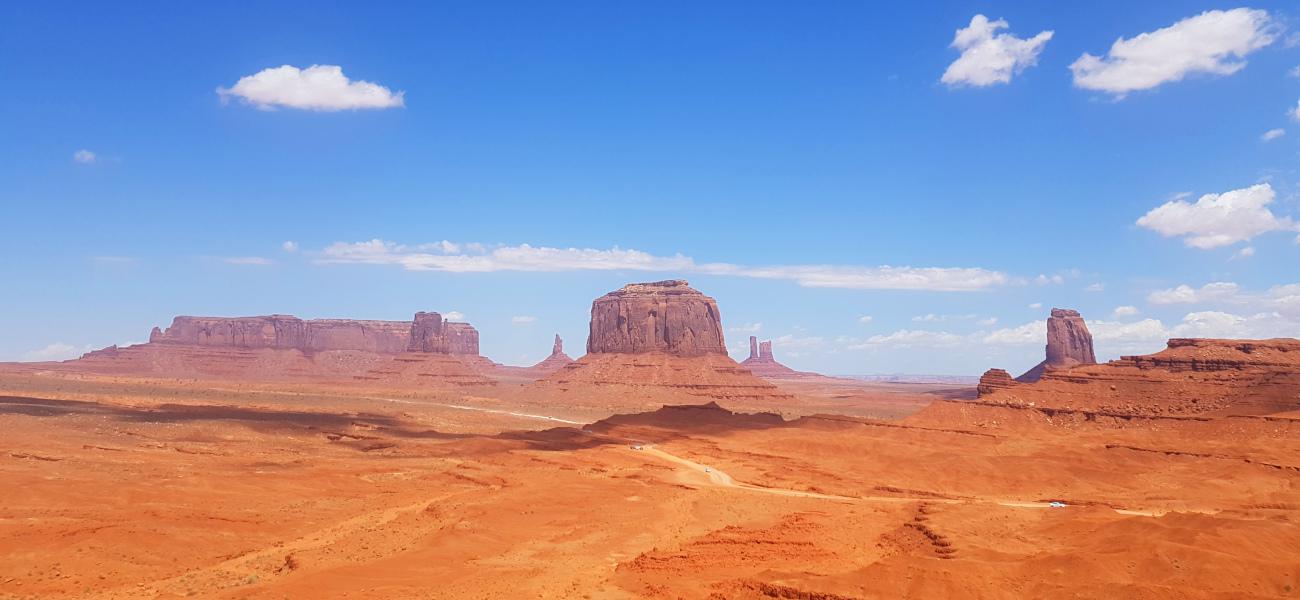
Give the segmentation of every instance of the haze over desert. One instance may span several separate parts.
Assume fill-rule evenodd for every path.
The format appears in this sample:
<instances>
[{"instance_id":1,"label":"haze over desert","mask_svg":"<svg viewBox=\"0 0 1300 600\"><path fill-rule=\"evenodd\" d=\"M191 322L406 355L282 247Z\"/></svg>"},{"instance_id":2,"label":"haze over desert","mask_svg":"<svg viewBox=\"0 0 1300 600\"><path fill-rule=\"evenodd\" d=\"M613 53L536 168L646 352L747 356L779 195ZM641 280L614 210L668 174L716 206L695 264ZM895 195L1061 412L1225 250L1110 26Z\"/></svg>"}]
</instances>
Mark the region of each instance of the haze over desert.
<instances>
[{"instance_id":1,"label":"haze over desert","mask_svg":"<svg viewBox=\"0 0 1300 600\"><path fill-rule=\"evenodd\" d=\"M851 600L910 598L1270 599L1300 597L1300 187L1296 174L1300 47L1296 7L1272 0L1247 6L1176 2L1067 4L514 3L8 4L0 14L0 206L0 599L756 599Z\"/></svg>"}]
</instances>

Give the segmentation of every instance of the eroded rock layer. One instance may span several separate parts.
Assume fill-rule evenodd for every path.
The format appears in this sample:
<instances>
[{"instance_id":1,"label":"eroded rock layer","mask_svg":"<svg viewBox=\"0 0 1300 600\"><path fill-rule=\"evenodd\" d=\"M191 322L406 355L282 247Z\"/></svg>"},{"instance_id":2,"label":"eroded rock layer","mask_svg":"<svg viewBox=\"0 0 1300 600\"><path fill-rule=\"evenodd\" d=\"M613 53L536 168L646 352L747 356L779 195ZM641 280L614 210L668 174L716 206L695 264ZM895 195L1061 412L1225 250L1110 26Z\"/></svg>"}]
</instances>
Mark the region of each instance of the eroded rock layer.
<instances>
[{"instance_id":1,"label":"eroded rock layer","mask_svg":"<svg viewBox=\"0 0 1300 600\"><path fill-rule=\"evenodd\" d=\"M1078 365L1096 364L1092 337L1083 319L1077 310L1053 308L1047 321L1046 359L1015 380L1024 383L1038 381L1047 370L1068 368Z\"/></svg>"},{"instance_id":2,"label":"eroded rock layer","mask_svg":"<svg viewBox=\"0 0 1300 600\"><path fill-rule=\"evenodd\" d=\"M1037 383L1007 382L1004 370L990 370L981 380L979 402L994 405L1031 406L1039 410L1073 411L1087 414L1154 417L1167 416L1206 416L1300 414L1300 339L1250 340L1196 339L1170 339L1166 350L1150 355L1129 356L1101 365L1082 365L1060 370L1047 370Z\"/></svg>"},{"instance_id":3,"label":"eroded rock layer","mask_svg":"<svg viewBox=\"0 0 1300 600\"><path fill-rule=\"evenodd\" d=\"M758 342L756 336L750 336L750 356L740 364L758 377L777 379L785 379L815 377L823 377L816 373L797 371L775 360L772 351L772 344L770 340Z\"/></svg>"},{"instance_id":4,"label":"eroded rock layer","mask_svg":"<svg viewBox=\"0 0 1300 600\"><path fill-rule=\"evenodd\" d=\"M593 301L587 352L596 354L605 353L631 354L649 352L661 352L676 356L725 355L726 351L719 312L715 300L690 287L685 280L668 280L659 282L630 284Z\"/></svg>"}]
</instances>

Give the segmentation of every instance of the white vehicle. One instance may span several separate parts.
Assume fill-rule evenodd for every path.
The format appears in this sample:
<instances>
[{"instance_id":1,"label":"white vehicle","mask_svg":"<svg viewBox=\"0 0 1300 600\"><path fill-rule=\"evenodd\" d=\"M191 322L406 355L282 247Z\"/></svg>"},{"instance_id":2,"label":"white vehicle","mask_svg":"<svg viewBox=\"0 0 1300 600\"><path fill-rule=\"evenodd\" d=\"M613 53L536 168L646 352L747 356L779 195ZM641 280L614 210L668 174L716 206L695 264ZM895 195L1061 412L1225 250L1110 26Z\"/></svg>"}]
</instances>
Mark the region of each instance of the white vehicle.
<instances>
[{"instance_id":1,"label":"white vehicle","mask_svg":"<svg viewBox=\"0 0 1300 600\"><path fill-rule=\"evenodd\" d=\"M1049 507L1056 508L1062 508L1067 507L1067 503L1057 501L1053 501L1049 503Z\"/></svg>"},{"instance_id":2,"label":"white vehicle","mask_svg":"<svg viewBox=\"0 0 1300 600\"><path fill-rule=\"evenodd\" d=\"M711 473L711 468L707 467L705 467L704 470L704 472L709 473Z\"/></svg>"}]
</instances>

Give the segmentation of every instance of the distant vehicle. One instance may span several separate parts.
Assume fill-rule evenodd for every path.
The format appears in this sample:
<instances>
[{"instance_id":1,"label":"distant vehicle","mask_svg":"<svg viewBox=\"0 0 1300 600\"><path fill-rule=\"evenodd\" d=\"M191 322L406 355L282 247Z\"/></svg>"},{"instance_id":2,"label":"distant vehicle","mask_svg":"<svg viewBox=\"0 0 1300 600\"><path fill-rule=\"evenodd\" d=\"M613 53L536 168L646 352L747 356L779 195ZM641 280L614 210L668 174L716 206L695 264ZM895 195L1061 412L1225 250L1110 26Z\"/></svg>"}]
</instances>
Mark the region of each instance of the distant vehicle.
<instances>
[{"instance_id":1,"label":"distant vehicle","mask_svg":"<svg viewBox=\"0 0 1300 600\"><path fill-rule=\"evenodd\" d=\"M1067 503L1057 501L1049 502L1049 506L1053 508L1060 508L1067 507Z\"/></svg>"},{"instance_id":2,"label":"distant vehicle","mask_svg":"<svg viewBox=\"0 0 1300 600\"><path fill-rule=\"evenodd\" d=\"M704 472L709 473L711 472L711 468L707 467L705 467L704 470Z\"/></svg>"},{"instance_id":3,"label":"distant vehicle","mask_svg":"<svg viewBox=\"0 0 1300 600\"><path fill-rule=\"evenodd\" d=\"M631 445L630 448L634 450L643 450L643 446L638 444L634 444L636 445Z\"/></svg>"}]
</instances>

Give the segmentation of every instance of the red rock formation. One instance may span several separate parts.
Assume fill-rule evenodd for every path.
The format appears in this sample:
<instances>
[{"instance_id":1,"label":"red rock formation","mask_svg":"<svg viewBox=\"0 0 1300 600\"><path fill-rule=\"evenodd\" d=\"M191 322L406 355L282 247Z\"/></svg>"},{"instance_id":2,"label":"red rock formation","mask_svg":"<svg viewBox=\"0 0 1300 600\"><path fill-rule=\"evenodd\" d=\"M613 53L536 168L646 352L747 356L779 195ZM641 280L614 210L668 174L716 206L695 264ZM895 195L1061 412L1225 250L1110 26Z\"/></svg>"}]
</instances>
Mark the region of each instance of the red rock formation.
<instances>
[{"instance_id":1,"label":"red rock formation","mask_svg":"<svg viewBox=\"0 0 1300 600\"><path fill-rule=\"evenodd\" d=\"M824 377L816 373L797 371L775 361L772 350L772 342L769 340L756 343L756 338L751 335L751 356L740 364L754 374L760 377L772 379L786 379L816 377Z\"/></svg>"},{"instance_id":2,"label":"red rock formation","mask_svg":"<svg viewBox=\"0 0 1300 600\"><path fill-rule=\"evenodd\" d=\"M148 344L94 351L69 364L69 368L116 374L272 380L309 379L327 381L350 380L401 385L453 384L458 386L494 383L478 374L480 362L493 364L478 354L478 333L470 324L445 322L438 313L418 313L412 321L306 320L286 315L229 318L177 316L167 330L153 329ZM445 360L432 355L451 356Z\"/></svg>"},{"instance_id":3,"label":"red rock formation","mask_svg":"<svg viewBox=\"0 0 1300 600\"><path fill-rule=\"evenodd\" d=\"M980 403L1033 407L1040 410L1071 411L1082 414L1121 415L1150 417L1179 416L1263 415L1300 412L1300 339L1254 340L1170 339L1167 349L1153 355L1129 356L1102 365L1080 365L1067 369L1048 369L1037 383L1008 385L1001 370L991 370L981 379Z\"/></svg>"},{"instance_id":4,"label":"red rock formation","mask_svg":"<svg viewBox=\"0 0 1300 600\"><path fill-rule=\"evenodd\" d=\"M1047 321L1046 359L1015 380L1024 383L1038 381L1046 371L1053 369L1062 369L1080 365L1096 364L1092 337L1082 317L1076 310L1053 308Z\"/></svg>"},{"instance_id":5,"label":"red rock formation","mask_svg":"<svg viewBox=\"0 0 1300 600\"><path fill-rule=\"evenodd\" d=\"M252 349L263 348L294 349L309 353L327 351L352 350L391 354L407 351L438 352L475 356L479 353L478 333L470 324L445 322L438 313L417 313L413 321L386 321L331 319L304 320L288 315L241 317L202 317L178 316L165 331L155 327L150 336L150 343Z\"/></svg>"},{"instance_id":6,"label":"red rock formation","mask_svg":"<svg viewBox=\"0 0 1300 600\"><path fill-rule=\"evenodd\" d=\"M694 356L726 353L718 308L713 299L693 289L683 279L629 285L594 300L587 350L591 354L661 352L679 356Z\"/></svg>"},{"instance_id":7,"label":"red rock formation","mask_svg":"<svg viewBox=\"0 0 1300 600\"><path fill-rule=\"evenodd\" d=\"M977 392L980 397L990 394L998 390L1009 388L1017 384L1017 381L1011 377L1007 371L1003 369L992 368L986 371L980 378L977 388Z\"/></svg>"},{"instance_id":8,"label":"red rock formation","mask_svg":"<svg viewBox=\"0 0 1300 600\"><path fill-rule=\"evenodd\" d=\"M529 368L540 376L552 373L575 361L563 351L563 341L557 333L554 339L552 353L545 359Z\"/></svg>"},{"instance_id":9,"label":"red rock formation","mask_svg":"<svg viewBox=\"0 0 1300 600\"><path fill-rule=\"evenodd\" d=\"M653 283L630 284L593 301L587 355L533 384L538 392L593 393L607 403L616 398L629 405L650 406L670 400L683 400L694 396L707 398L788 401L793 397L752 374L726 355L719 310L713 299L691 288L681 279Z\"/></svg>"}]
</instances>

